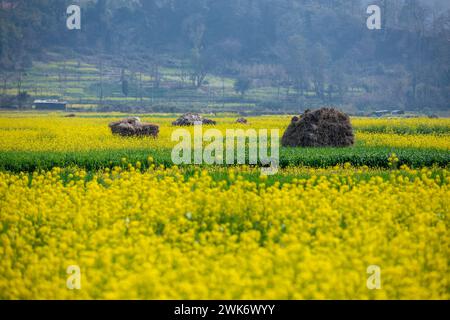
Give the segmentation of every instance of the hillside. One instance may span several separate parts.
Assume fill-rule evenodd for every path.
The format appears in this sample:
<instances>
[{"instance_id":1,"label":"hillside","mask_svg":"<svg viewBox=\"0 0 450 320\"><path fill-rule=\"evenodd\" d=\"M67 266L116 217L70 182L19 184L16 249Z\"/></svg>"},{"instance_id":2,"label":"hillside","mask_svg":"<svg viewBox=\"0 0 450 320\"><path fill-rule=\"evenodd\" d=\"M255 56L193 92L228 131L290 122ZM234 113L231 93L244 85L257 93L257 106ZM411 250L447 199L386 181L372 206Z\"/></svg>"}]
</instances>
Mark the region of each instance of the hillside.
<instances>
[{"instance_id":1,"label":"hillside","mask_svg":"<svg viewBox=\"0 0 450 320\"><path fill-rule=\"evenodd\" d=\"M445 114L450 108L450 44L450 14L444 1L374 1L381 8L382 30L369 30L366 25L367 4L364 0L345 1L325 0L227 1L197 0L185 1L123 1L113 0L81 1L81 30L67 30L66 25L68 1L18 1L4 1L0 9L0 63L2 90L0 106L28 108L35 98L54 98L67 100L76 108L103 110L170 112L193 110L208 112L237 111L244 113L288 113L324 105L334 105L356 114L363 114L382 109L408 110L426 114Z\"/></svg>"}]
</instances>

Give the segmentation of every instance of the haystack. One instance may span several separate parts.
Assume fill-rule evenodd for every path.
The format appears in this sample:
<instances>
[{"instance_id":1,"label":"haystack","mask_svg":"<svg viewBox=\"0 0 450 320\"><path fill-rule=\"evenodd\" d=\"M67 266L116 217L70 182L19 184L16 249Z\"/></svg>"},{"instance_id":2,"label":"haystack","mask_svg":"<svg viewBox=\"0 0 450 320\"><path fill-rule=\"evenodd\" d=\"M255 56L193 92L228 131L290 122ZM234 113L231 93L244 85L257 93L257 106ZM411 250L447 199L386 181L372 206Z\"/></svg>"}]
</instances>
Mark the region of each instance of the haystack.
<instances>
[{"instance_id":1,"label":"haystack","mask_svg":"<svg viewBox=\"0 0 450 320\"><path fill-rule=\"evenodd\" d=\"M157 137L159 133L159 126L154 124L146 123L141 122L140 118L136 117L130 117L116 122L110 123L109 126L113 134L117 134L123 136L148 136Z\"/></svg>"},{"instance_id":2,"label":"haystack","mask_svg":"<svg viewBox=\"0 0 450 320\"><path fill-rule=\"evenodd\" d=\"M177 126L192 126L197 123L200 123L204 125L215 125L216 121L205 118L198 114L194 113L187 113L178 118L174 123L173 121L172 125Z\"/></svg>"},{"instance_id":3,"label":"haystack","mask_svg":"<svg viewBox=\"0 0 450 320\"><path fill-rule=\"evenodd\" d=\"M243 124L247 124L248 122L248 120L244 118L240 118L236 120L236 123Z\"/></svg>"},{"instance_id":4,"label":"haystack","mask_svg":"<svg viewBox=\"0 0 450 320\"><path fill-rule=\"evenodd\" d=\"M350 118L345 114L335 109L329 108L324 108L314 111L306 111L302 116L293 118L282 139L282 145L288 147L346 147L354 145L354 136Z\"/></svg>"}]
</instances>

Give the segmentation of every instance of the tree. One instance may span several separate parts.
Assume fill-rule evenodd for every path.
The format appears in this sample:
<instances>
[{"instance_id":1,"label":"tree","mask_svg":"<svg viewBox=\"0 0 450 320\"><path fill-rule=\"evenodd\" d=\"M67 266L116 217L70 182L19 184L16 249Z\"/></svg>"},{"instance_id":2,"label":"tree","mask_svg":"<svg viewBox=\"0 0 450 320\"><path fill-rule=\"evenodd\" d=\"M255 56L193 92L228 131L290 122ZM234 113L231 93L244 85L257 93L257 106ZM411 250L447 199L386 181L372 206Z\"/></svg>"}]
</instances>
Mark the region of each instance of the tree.
<instances>
[{"instance_id":1,"label":"tree","mask_svg":"<svg viewBox=\"0 0 450 320\"><path fill-rule=\"evenodd\" d=\"M128 97L129 93L129 83L127 79L126 80L125 69L122 69L121 76L121 82L122 92L124 96Z\"/></svg>"},{"instance_id":2,"label":"tree","mask_svg":"<svg viewBox=\"0 0 450 320\"><path fill-rule=\"evenodd\" d=\"M25 91L21 92L17 95L17 101L19 109L21 109L26 106L27 103L30 99L31 98L29 94Z\"/></svg>"},{"instance_id":3,"label":"tree","mask_svg":"<svg viewBox=\"0 0 450 320\"><path fill-rule=\"evenodd\" d=\"M324 96L325 84L326 69L329 62L329 56L324 46L320 45L321 44L316 44L310 52L310 64L312 80L316 96L323 100Z\"/></svg>"},{"instance_id":4,"label":"tree","mask_svg":"<svg viewBox=\"0 0 450 320\"><path fill-rule=\"evenodd\" d=\"M308 81L308 64L309 64L307 55L308 51L308 46L305 39L299 35L288 38L287 53L284 59L285 68L288 70L288 74L293 81L295 88L300 96L304 96L304 91L307 85Z\"/></svg>"},{"instance_id":5,"label":"tree","mask_svg":"<svg viewBox=\"0 0 450 320\"><path fill-rule=\"evenodd\" d=\"M151 74L153 81L153 87L155 88L159 88L161 84L162 78L162 76L160 70L160 65L159 61L155 60L152 64L151 69Z\"/></svg>"},{"instance_id":6,"label":"tree","mask_svg":"<svg viewBox=\"0 0 450 320\"><path fill-rule=\"evenodd\" d=\"M251 80L245 77L240 77L235 81L234 85L234 89L236 92L241 94L241 97L244 97L245 93L250 89L251 85Z\"/></svg>"},{"instance_id":7,"label":"tree","mask_svg":"<svg viewBox=\"0 0 450 320\"><path fill-rule=\"evenodd\" d=\"M213 64L213 60L212 56L207 54L202 50L196 48L191 51L191 69L190 78L194 87L199 89L202 85L208 73L212 68Z\"/></svg>"}]
</instances>

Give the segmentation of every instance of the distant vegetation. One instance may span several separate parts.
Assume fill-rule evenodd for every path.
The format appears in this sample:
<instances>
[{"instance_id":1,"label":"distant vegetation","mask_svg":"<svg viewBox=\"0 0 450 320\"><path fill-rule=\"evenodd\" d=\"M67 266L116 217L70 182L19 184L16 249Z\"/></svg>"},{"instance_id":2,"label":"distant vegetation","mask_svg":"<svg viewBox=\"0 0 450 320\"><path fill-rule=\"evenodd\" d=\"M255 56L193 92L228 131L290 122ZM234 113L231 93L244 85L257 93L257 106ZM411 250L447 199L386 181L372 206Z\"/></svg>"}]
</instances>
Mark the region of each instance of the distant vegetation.
<instances>
[{"instance_id":1,"label":"distant vegetation","mask_svg":"<svg viewBox=\"0 0 450 320\"><path fill-rule=\"evenodd\" d=\"M82 1L82 28L79 32L66 30L64 13L70 1L17 0L3 1L0 10L0 33L1 107L28 108L34 98L54 98L68 100L72 107L85 110L138 112L229 111L247 113L290 113L325 105L335 105L354 114L363 114L379 109L414 111L430 115L448 113L450 97L450 14L448 3L444 1L392 0L372 1L382 7L383 30L369 31L365 25L367 1L305 0L217 1L213 0L133 1L110 0Z\"/></svg>"}]
</instances>

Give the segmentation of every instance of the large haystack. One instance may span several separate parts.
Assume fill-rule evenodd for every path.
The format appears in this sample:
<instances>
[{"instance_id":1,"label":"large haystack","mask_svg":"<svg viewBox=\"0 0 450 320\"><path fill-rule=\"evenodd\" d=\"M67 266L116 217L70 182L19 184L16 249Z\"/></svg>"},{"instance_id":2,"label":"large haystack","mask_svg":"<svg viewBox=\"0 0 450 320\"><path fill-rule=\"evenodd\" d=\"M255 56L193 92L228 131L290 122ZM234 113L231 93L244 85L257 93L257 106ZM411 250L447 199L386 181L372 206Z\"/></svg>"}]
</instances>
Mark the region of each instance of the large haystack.
<instances>
[{"instance_id":1,"label":"large haystack","mask_svg":"<svg viewBox=\"0 0 450 320\"><path fill-rule=\"evenodd\" d=\"M113 134L117 134L123 136L148 136L157 137L159 133L159 126L154 124L146 123L142 123L138 117L131 117L116 122L110 123L109 126Z\"/></svg>"},{"instance_id":2,"label":"large haystack","mask_svg":"<svg viewBox=\"0 0 450 320\"><path fill-rule=\"evenodd\" d=\"M206 118L204 118L200 115L195 113L186 113L172 123L172 125L177 126L192 126L197 123L200 123L204 125L215 125L216 123L217 122Z\"/></svg>"},{"instance_id":3,"label":"large haystack","mask_svg":"<svg viewBox=\"0 0 450 320\"><path fill-rule=\"evenodd\" d=\"M307 111L300 117L294 117L282 138L282 145L289 147L346 147L354 145L354 136L350 118L345 114L335 109L329 108L324 108L314 111Z\"/></svg>"}]
</instances>

